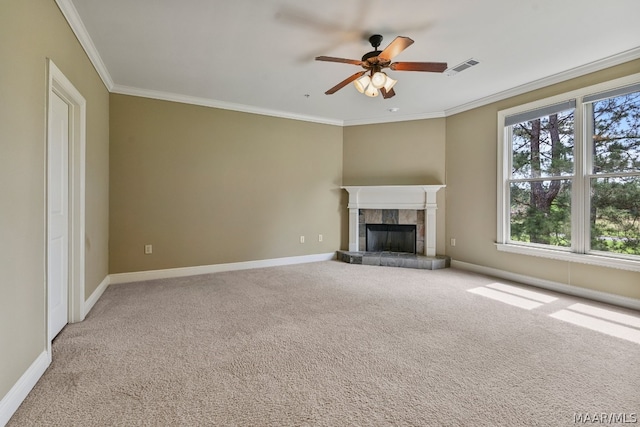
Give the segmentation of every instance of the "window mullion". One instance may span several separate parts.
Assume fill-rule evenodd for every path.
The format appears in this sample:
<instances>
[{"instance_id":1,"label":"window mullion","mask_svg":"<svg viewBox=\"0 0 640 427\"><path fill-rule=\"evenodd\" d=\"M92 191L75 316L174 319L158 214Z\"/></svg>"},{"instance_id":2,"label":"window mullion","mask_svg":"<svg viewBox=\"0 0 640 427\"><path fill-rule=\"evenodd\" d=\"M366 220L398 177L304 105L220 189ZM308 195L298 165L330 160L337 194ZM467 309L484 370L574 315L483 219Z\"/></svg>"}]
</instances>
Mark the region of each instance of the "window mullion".
<instances>
[{"instance_id":1,"label":"window mullion","mask_svg":"<svg viewBox=\"0 0 640 427\"><path fill-rule=\"evenodd\" d=\"M635 177L640 175L640 172L617 172L613 173L601 173L593 174L595 173L587 174L586 178L588 179L601 178L616 178ZM590 170L592 170L591 167Z\"/></svg>"},{"instance_id":2,"label":"window mullion","mask_svg":"<svg viewBox=\"0 0 640 427\"><path fill-rule=\"evenodd\" d=\"M593 118L593 103L580 103L583 110L582 118L584 121L582 128L584 132L583 139L584 154L583 158L584 170L582 181L583 182L582 201L583 223L581 223L583 240L583 248L581 253L588 253L591 249L591 188L592 182L591 178L594 168L594 141L592 136L595 134Z\"/></svg>"},{"instance_id":3,"label":"window mullion","mask_svg":"<svg viewBox=\"0 0 640 427\"><path fill-rule=\"evenodd\" d=\"M503 196L502 205L502 213L503 217L502 222L502 229L503 233L502 238L503 243L510 241L511 229L511 223L510 219L511 213L510 199L511 201L510 184L510 180L512 179L513 155L512 141L513 131L512 126L508 126L504 134L505 140L501 148L503 151L503 157L505 160L503 169L502 192Z\"/></svg>"},{"instance_id":4,"label":"window mullion","mask_svg":"<svg viewBox=\"0 0 640 427\"><path fill-rule=\"evenodd\" d=\"M585 253L588 240L588 228L586 223L588 208L588 203L586 200L589 193L589 185L586 178L588 170L588 149L585 143L586 135L589 135L588 127L589 120L585 120L586 111L580 98L576 104L574 128L574 180L572 186L572 210L571 214L572 228L572 252L579 253Z\"/></svg>"},{"instance_id":5,"label":"window mullion","mask_svg":"<svg viewBox=\"0 0 640 427\"><path fill-rule=\"evenodd\" d=\"M522 178L510 179L508 183L529 182L541 182L557 180L568 180L572 181L575 177L574 175L550 175L548 176L544 176L536 178Z\"/></svg>"}]
</instances>

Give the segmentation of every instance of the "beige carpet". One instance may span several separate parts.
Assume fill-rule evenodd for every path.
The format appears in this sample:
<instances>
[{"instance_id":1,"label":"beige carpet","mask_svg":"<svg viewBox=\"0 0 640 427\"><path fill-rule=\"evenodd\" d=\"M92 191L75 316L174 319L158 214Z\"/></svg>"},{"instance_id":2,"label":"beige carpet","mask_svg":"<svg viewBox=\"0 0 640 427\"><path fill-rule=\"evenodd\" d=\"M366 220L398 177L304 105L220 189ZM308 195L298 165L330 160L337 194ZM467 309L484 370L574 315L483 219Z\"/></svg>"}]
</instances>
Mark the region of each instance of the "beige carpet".
<instances>
[{"instance_id":1,"label":"beige carpet","mask_svg":"<svg viewBox=\"0 0 640 427\"><path fill-rule=\"evenodd\" d=\"M529 311L466 291L493 283L497 280L452 269L432 271L353 265L331 261L110 286L83 323L68 325L53 343L53 363L8 424L12 426L101 426L217 425L222 426L385 426L573 426L575 413L640 413L640 345L555 319L549 315L578 302L595 306L608 307L566 296Z\"/></svg>"}]
</instances>

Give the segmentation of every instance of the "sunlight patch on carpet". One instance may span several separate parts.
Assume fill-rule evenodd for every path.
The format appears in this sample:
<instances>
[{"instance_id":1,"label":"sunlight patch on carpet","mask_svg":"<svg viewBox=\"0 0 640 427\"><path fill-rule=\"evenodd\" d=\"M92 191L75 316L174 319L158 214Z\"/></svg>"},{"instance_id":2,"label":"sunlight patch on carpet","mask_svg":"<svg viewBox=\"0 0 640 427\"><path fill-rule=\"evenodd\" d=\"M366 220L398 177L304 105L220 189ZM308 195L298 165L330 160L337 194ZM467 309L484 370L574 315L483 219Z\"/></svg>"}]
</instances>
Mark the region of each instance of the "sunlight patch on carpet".
<instances>
[{"instance_id":1,"label":"sunlight patch on carpet","mask_svg":"<svg viewBox=\"0 0 640 427\"><path fill-rule=\"evenodd\" d=\"M611 321L635 328L640 328L640 317L628 315L584 304L577 303L579 304L574 304L568 307L567 309Z\"/></svg>"},{"instance_id":2,"label":"sunlight patch on carpet","mask_svg":"<svg viewBox=\"0 0 640 427\"><path fill-rule=\"evenodd\" d=\"M544 304L507 293L482 287L467 290L470 292L479 295L514 306L529 310L539 307Z\"/></svg>"},{"instance_id":3,"label":"sunlight patch on carpet","mask_svg":"<svg viewBox=\"0 0 640 427\"><path fill-rule=\"evenodd\" d=\"M544 303L549 303L557 300L558 298L538 292L527 290L520 287L513 286L496 282L492 284L487 285L488 288L490 288L520 296L529 299Z\"/></svg>"},{"instance_id":4,"label":"sunlight patch on carpet","mask_svg":"<svg viewBox=\"0 0 640 427\"><path fill-rule=\"evenodd\" d=\"M561 310L550 315L551 317L570 323L612 336L636 343L640 345L640 330L625 326L619 324L604 320L567 310Z\"/></svg>"}]
</instances>

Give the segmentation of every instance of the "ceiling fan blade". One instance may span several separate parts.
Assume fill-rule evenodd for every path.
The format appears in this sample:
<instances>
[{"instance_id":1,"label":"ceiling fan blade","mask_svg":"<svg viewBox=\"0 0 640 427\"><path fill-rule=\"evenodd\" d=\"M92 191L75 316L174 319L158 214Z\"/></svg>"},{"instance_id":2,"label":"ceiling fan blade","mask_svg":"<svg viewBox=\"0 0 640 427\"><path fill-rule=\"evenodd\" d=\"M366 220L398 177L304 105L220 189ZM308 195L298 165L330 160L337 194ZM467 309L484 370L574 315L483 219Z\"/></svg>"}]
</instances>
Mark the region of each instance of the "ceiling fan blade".
<instances>
[{"instance_id":1,"label":"ceiling fan blade","mask_svg":"<svg viewBox=\"0 0 640 427\"><path fill-rule=\"evenodd\" d=\"M384 99L388 99L396 95L394 90L392 87L388 92L383 86L380 90L382 95Z\"/></svg>"},{"instance_id":2,"label":"ceiling fan blade","mask_svg":"<svg viewBox=\"0 0 640 427\"><path fill-rule=\"evenodd\" d=\"M378 59L389 61L404 50L409 46L415 42L408 37L398 36L378 55Z\"/></svg>"},{"instance_id":3,"label":"ceiling fan blade","mask_svg":"<svg viewBox=\"0 0 640 427\"><path fill-rule=\"evenodd\" d=\"M340 58L324 56L319 56L315 58L315 59L319 61L336 62L340 63L344 63L356 65L361 65L363 61L359 60L356 60Z\"/></svg>"},{"instance_id":4,"label":"ceiling fan blade","mask_svg":"<svg viewBox=\"0 0 640 427\"><path fill-rule=\"evenodd\" d=\"M447 68L447 63L437 62L398 62L390 64L390 68L393 70L398 71L411 71L434 72L444 72Z\"/></svg>"},{"instance_id":5,"label":"ceiling fan blade","mask_svg":"<svg viewBox=\"0 0 640 427\"><path fill-rule=\"evenodd\" d=\"M325 94L329 95L334 93L355 80L366 73L367 72L366 70L354 74L341 82L327 91L326 90Z\"/></svg>"}]
</instances>

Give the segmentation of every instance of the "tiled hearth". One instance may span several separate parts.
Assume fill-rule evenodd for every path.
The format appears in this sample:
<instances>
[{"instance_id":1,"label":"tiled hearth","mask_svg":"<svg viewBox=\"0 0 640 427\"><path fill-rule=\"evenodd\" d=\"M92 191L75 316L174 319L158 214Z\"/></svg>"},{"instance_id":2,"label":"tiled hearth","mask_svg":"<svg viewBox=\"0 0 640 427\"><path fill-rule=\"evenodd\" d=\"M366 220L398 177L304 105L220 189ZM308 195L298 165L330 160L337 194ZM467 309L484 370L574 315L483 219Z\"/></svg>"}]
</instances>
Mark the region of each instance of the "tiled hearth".
<instances>
[{"instance_id":1,"label":"tiled hearth","mask_svg":"<svg viewBox=\"0 0 640 427\"><path fill-rule=\"evenodd\" d=\"M445 185L409 185L407 186L351 186L341 187L349 192L349 251L338 251L338 259L352 264L377 265L427 269L436 269L449 267L451 258L444 256L436 256L436 212L437 208L436 193ZM392 252L366 252L366 224L416 225L416 253Z\"/></svg>"},{"instance_id":2,"label":"tiled hearth","mask_svg":"<svg viewBox=\"0 0 640 427\"><path fill-rule=\"evenodd\" d=\"M400 267L409 268L434 270L446 268L450 267L450 257L446 256L440 256L430 257L422 255L392 252L366 252L360 251L356 252L346 251L337 251L337 259L346 263L367 265Z\"/></svg>"}]
</instances>

